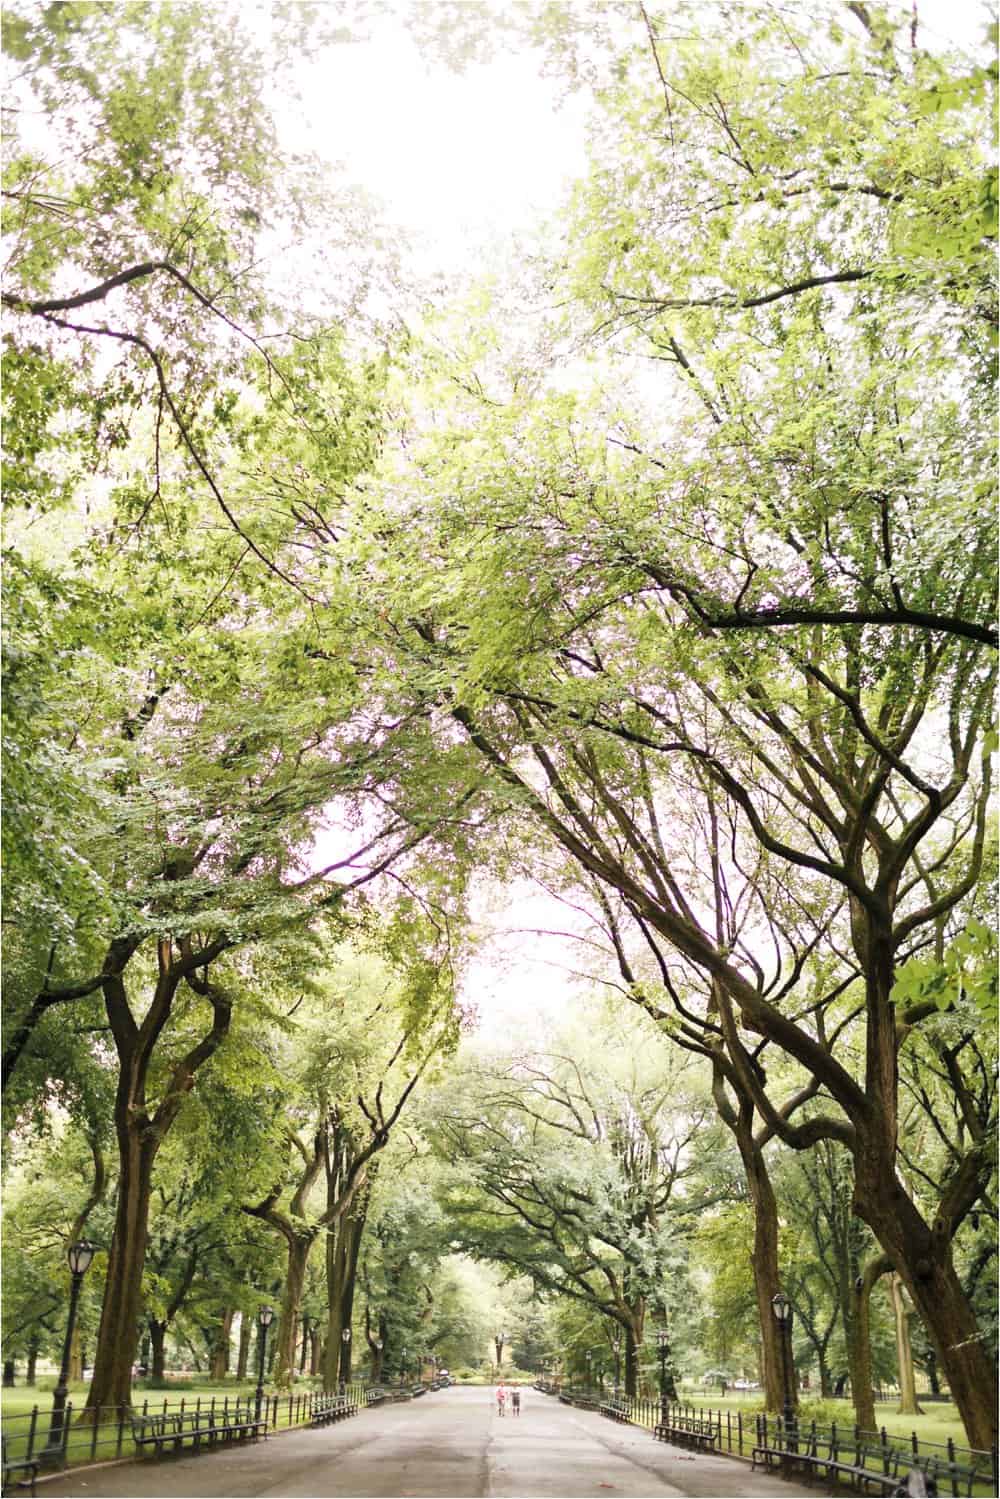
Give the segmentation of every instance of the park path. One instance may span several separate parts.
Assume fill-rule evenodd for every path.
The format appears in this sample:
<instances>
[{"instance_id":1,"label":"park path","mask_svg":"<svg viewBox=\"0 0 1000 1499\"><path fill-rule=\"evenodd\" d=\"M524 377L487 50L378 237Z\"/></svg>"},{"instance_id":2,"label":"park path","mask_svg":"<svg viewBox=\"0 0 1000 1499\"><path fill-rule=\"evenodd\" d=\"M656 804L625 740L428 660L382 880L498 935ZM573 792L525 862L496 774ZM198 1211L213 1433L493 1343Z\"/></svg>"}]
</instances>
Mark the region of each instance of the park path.
<instances>
[{"instance_id":1,"label":"park path","mask_svg":"<svg viewBox=\"0 0 1000 1499\"><path fill-rule=\"evenodd\" d=\"M733 1459L690 1452L655 1441L647 1430L611 1423L597 1414L567 1407L530 1389L523 1392L521 1415L498 1417L489 1390L457 1387L428 1394L415 1402L375 1408L331 1427L280 1434L256 1444L243 1444L196 1456L169 1457L62 1474L39 1484L39 1499L155 1499L241 1499L245 1496L272 1496L276 1499L376 1498L473 1499L671 1499L734 1499L781 1496L815 1499L822 1490L786 1481Z\"/></svg>"}]
</instances>

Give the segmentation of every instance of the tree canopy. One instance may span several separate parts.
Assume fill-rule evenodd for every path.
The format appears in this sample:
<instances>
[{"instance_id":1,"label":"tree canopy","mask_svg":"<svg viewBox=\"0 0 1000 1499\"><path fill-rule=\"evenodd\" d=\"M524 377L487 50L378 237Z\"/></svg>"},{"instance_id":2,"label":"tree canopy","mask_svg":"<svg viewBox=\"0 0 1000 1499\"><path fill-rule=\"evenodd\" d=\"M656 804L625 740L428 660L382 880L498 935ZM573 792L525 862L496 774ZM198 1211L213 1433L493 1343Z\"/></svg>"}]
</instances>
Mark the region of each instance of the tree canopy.
<instances>
[{"instance_id":1,"label":"tree canopy","mask_svg":"<svg viewBox=\"0 0 1000 1499\"><path fill-rule=\"evenodd\" d=\"M128 1403L140 1338L162 1376L168 1341L183 1338L225 1376L235 1320L279 1302L274 1378L348 1379L364 1354L378 1378L440 1348L475 1365L506 1321L521 1356L583 1374L586 1350L620 1347L630 1393L646 1380L654 1330L668 1337L671 1383L703 1360L753 1363L771 1409L784 1393L771 1298L782 1287L798 1310L797 1358L816 1365L824 1394L846 1369L859 1424L873 1425L872 1375L893 1365L908 1390L913 1356L947 1380L973 1446L994 1441L995 1046L996 284L995 62L925 43L917 13L831 0L803 15L762 4L368 8L217 7L68 3L6 10L5 321L4 1117L14 1189L6 1222L10 1347L50 1350L60 1241L100 1231L103 1297L88 1410ZM589 164L533 244L447 286L422 279L362 189L288 143L283 107L304 65L354 41L377 13L407 28L429 62L464 69L512 48L587 101ZM564 1023L488 1046L471 1038L480 892L508 900L516 876L563 903L588 982ZM729 1329L724 1344L684 1291L690 1275Z\"/></svg>"}]
</instances>

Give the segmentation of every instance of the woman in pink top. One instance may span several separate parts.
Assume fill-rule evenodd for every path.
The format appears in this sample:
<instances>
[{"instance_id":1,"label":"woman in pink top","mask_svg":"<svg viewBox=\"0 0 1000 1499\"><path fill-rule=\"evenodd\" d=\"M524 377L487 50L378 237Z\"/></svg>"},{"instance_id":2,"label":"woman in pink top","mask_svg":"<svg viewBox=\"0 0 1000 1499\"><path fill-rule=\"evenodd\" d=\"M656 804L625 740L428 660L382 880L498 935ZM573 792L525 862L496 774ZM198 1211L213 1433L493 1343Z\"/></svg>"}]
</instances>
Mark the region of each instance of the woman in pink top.
<instances>
[{"instance_id":1,"label":"woman in pink top","mask_svg":"<svg viewBox=\"0 0 1000 1499\"><path fill-rule=\"evenodd\" d=\"M498 1411L499 1416L503 1416L505 1412L506 1390L501 1381L496 1390L497 1397Z\"/></svg>"}]
</instances>

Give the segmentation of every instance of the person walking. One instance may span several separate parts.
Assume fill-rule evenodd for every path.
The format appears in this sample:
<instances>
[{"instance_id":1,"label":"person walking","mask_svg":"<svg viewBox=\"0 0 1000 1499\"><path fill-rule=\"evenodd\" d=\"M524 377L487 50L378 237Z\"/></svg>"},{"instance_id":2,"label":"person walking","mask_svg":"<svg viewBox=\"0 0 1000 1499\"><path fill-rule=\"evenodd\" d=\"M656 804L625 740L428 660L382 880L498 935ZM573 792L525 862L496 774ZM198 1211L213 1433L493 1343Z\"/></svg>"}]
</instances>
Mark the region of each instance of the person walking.
<instances>
[{"instance_id":1,"label":"person walking","mask_svg":"<svg viewBox=\"0 0 1000 1499\"><path fill-rule=\"evenodd\" d=\"M521 1393L519 1388L515 1387L511 1393L511 1407L513 1416L519 1416L520 1412Z\"/></svg>"},{"instance_id":2,"label":"person walking","mask_svg":"<svg viewBox=\"0 0 1000 1499\"><path fill-rule=\"evenodd\" d=\"M498 1414L501 1418L505 1413L506 1391L502 1381L498 1385L496 1393L497 1397Z\"/></svg>"}]
</instances>

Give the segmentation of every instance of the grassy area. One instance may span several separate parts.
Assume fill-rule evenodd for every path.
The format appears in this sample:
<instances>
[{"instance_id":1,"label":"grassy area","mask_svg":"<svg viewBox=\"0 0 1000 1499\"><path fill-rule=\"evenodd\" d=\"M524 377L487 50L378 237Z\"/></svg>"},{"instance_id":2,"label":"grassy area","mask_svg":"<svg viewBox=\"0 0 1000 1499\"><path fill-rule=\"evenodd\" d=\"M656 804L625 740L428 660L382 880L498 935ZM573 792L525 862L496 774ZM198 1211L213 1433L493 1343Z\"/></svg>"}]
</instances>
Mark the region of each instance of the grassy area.
<instances>
[{"instance_id":1,"label":"grassy area","mask_svg":"<svg viewBox=\"0 0 1000 1499\"><path fill-rule=\"evenodd\" d=\"M183 1398L189 1402L217 1397L252 1394L255 1388L253 1381L191 1384L185 1381L182 1385L152 1389L139 1380L133 1387L133 1401L140 1407L144 1399L160 1404L167 1397L173 1404ZM54 1380L46 1377L37 1387L19 1386L0 1390L0 1412L4 1416L29 1413L34 1405L47 1412L51 1409ZM69 1385L68 1401L78 1410L86 1400L90 1385L81 1381ZM309 1381L303 1381L296 1389L311 1388Z\"/></svg>"},{"instance_id":2,"label":"grassy area","mask_svg":"<svg viewBox=\"0 0 1000 1499\"><path fill-rule=\"evenodd\" d=\"M891 1438L907 1437L915 1431L921 1442L946 1444L950 1437L958 1446L967 1446L967 1439L956 1407L952 1402L928 1404L920 1416L897 1414L894 1401L878 1402L875 1407L877 1428L884 1427ZM726 1396L695 1386L684 1386L679 1394L682 1402L708 1409L743 1413L744 1418L763 1410L760 1391L728 1392ZM854 1410L850 1399L843 1398L801 1402L801 1418L805 1421L815 1419L818 1425L829 1425L833 1420L848 1427L854 1423Z\"/></svg>"}]
</instances>

